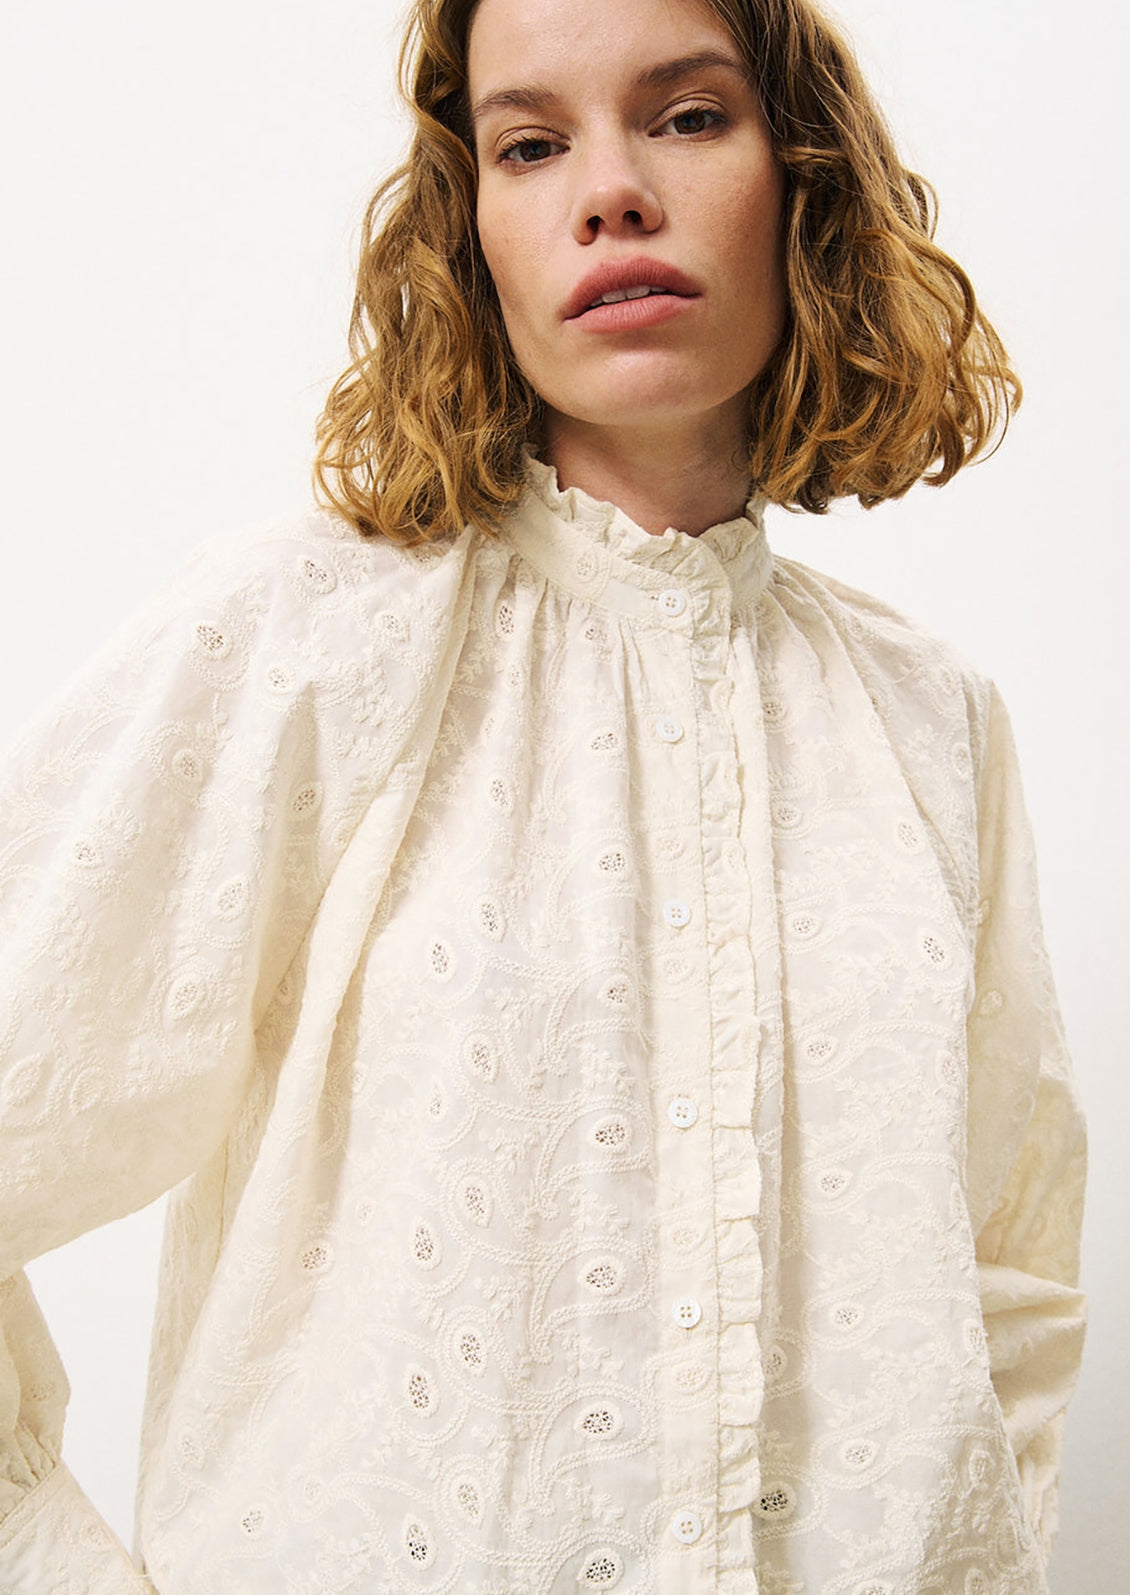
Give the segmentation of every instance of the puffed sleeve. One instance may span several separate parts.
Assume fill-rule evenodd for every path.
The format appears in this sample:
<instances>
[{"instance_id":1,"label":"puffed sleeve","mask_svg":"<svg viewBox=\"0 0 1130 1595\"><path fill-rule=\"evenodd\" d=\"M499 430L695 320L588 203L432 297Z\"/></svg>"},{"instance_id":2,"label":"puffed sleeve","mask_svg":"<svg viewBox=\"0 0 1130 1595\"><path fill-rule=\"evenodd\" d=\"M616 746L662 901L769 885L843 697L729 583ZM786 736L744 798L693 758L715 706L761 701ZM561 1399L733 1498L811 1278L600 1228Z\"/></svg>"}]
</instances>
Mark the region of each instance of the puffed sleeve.
<instances>
[{"instance_id":1,"label":"puffed sleeve","mask_svg":"<svg viewBox=\"0 0 1130 1595\"><path fill-rule=\"evenodd\" d=\"M0 1574L4 1595L117 1595L150 1588L59 1460L67 1384L22 1271L29 1259L147 1204L205 1162L225 1137L254 1067L256 1025L309 926L320 898L358 823L409 740L428 661L412 657L413 594L432 629L442 631L445 596L425 579L372 602L368 545L283 534L213 546L99 656L8 756L0 772Z\"/></svg>"},{"instance_id":2,"label":"puffed sleeve","mask_svg":"<svg viewBox=\"0 0 1130 1595\"><path fill-rule=\"evenodd\" d=\"M1046 1557L1054 1535L1063 1414L1076 1381L1084 1336L1085 1306L1077 1288L1085 1164L1085 1136L1044 945L1038 903L1034 853L1007 713L994 690L991 697L978 800L980 892L975 998L970 1017L968 1193L976 1231L981 1297L993 1383L1017 1461L1030 1521Z\"/></svg>"}]
</instances>

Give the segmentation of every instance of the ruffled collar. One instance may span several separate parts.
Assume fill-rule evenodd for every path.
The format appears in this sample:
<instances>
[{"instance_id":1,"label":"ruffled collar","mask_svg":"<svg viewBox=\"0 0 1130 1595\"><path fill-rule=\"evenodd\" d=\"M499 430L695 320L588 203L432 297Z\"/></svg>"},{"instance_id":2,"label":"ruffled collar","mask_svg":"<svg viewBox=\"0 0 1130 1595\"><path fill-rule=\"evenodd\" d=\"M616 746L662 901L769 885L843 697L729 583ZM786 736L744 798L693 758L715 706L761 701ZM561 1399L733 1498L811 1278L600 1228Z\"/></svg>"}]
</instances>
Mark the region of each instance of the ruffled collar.
<instances>
[{"instance_id":1,"label":"ruffled collar","mask_svg":"<svg viewBox=\"0 0 1130 1595\"><path fill-rule=\"evenodd\" d=\"M649 591L669 587L673 582L725 587L734 601L747 602L762 591L772 573L772 558L765 539L762 498L751 497L742 516L713 525L696 537L671 528L660 535L649 534L614 504L595 499L579 488L560 489L555 470L532 456L526 456L527 490L507 525L505 534L544 573L587 598L603 596L616 606L615 591L620 584Z\"/></svg>"}]
</instances>

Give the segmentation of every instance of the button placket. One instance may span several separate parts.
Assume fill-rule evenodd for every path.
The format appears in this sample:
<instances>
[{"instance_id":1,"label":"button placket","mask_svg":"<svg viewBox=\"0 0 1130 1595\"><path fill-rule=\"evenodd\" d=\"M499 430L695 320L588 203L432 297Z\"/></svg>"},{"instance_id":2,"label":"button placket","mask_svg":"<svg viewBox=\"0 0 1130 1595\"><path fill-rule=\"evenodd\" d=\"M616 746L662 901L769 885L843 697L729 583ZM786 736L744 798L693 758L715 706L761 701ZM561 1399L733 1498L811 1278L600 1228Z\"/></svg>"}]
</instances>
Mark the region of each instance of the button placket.
<instances>
[{"instance_id":1,"label":"button placket","mask_svg":"<svg viewBox=\"0 0 1130 1595\"><path fill-rule=\"evenodd\" d=\"M660 1115L666 1114L665 1140L672 1173L679 1172L685 1185L681 1206L666 1216L664 1242L672 1346L696 1344L709 1292L700 1297L686 1290L705 1287L700 1257L691 1258L697 1228L702 1224L698 1206L701 1183L710 1179L710 1140L693 1131L706 1106L678 1088L685 1082L675 1075L655 1103ZM697 945L705 929L696 876L681 876L681 871L669 877L672 895L658 902L660 920L674 944L676 937L684 947L688 939ZM692 700L678 695L658 700L650 724L654 741L672 750L671 772L682 768L674 748L696 734ZM701 1541L705 1532L703 1516L673 1492L675 1501L664 1529L670 1553L687 1557L701 1553L689 1551ZM682 631L699 613L700 592L671 587L656 596L659 618L672 624L670 629ZM667 863L685 867L689 860L671 858ZM678 1477L672 1476L666 1486L679 1490ZM700 1441L709 1447L713 1442L704 1433ZM683 1335L694 1336L696 1342L684 1341Z\"/></svg>"}]
</instances>

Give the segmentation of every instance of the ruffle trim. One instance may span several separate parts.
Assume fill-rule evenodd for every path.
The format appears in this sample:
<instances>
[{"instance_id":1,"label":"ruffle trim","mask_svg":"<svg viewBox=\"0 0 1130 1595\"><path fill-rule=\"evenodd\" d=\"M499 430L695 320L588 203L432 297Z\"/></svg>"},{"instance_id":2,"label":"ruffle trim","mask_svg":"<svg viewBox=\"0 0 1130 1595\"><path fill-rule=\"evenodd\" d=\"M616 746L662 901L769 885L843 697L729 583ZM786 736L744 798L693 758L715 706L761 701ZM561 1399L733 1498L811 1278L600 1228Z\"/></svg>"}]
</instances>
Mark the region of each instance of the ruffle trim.
<instances>
[{"instance_id":1,"label":"ruffle trim","mask_svg":"<svg viewBox=\"0 0 1130 1595\"><path fill-rule=\"evenodd\" d=\"M527 460L528 493L505 526L505 534L536 567L579 596L598 600L612 581L647 591L670 585L672 577L699 583L712 572L733 594L735 604L747 603L765 587L773 570L763 524L763 499L751 497L742 516L714 525L696 537L673 529L651 536L612 503L596 500L578 488L560 489L554 469L530 456Z\"/></svg>"},{"instance_id":2,"label":"ruffle trim","mask_svg":"<svg viewBox=\"0 0 1130 1595\"><path fill-rule=\"evenodd\" d=\"M714 633L694 640L695 676L710 707L700 718L704 884L708 919L707 947L710 1011L715 1016L711 1038L711 1066L715 1236L719 1306L718 1389L719 1436L717 1494L716 1588L720 1595L754 1595L751 1507L761 1490L757 1430L764 1392L759 1340L764 1276L757 1223L762 1199L761 1174L753 1132L757 1084L757 989L750 933L752 891L736 822L741 809L736 750L728 717L716 708L725 671L729 635Z\"/></svg>"}]
</instances>

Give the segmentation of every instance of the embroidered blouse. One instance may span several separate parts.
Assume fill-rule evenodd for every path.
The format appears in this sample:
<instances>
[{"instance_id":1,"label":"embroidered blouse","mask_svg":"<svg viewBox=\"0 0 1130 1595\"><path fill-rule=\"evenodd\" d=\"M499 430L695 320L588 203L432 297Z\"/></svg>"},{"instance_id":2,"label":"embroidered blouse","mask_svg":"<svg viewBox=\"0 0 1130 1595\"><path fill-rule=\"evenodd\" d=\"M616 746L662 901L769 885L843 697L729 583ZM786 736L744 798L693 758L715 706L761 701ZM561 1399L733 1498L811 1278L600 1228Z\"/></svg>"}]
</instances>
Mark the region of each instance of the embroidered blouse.
<instances>
[{"instance_id":1,"label":"embroidered blouse","mask_svg":"<svg viewBox=\"0 0 1130 1595\"><path fill-rule=\"evenodd\" d=\"M496 540L471 532L425 550L365 541L323 511L210 545L75 682L2 767L0 1079L0 1587L9 1595L593 1595L1039 1595L1053 1519L1059 1433L1083 1337L1076 1274L1084 1144L1041 939L1030 841L1005 714L994 691L943 646L879 604L768 552L757 508L701 534L652 536L532 463L529 493ZM143 1443L136 1561L102 1523L59 1457L66 1381L21 1270L29 1259L172 1188Z\"/></svg>"}]
</instances>

